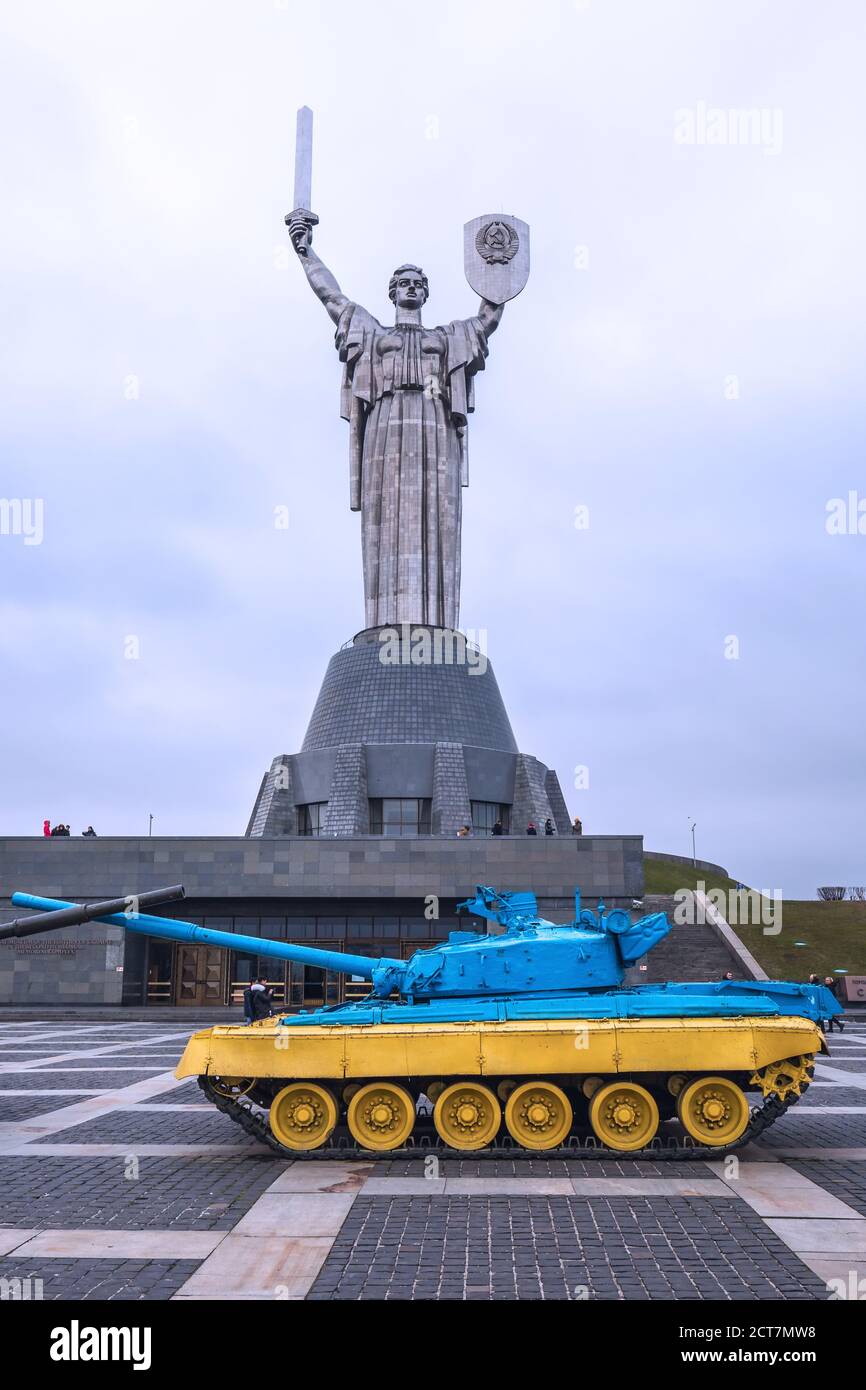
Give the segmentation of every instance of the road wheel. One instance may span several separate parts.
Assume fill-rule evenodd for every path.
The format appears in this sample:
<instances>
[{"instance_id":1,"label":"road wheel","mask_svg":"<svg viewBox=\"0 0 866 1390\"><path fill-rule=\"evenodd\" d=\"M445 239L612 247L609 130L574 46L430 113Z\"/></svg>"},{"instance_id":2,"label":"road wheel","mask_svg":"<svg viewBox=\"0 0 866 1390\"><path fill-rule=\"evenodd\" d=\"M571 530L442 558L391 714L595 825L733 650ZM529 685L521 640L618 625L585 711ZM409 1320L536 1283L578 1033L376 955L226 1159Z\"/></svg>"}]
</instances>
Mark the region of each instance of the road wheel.
<instances>
[{"instance_id":1,"label":"road wheel","mask_svg":"<svg viewBox=\"0 0 866 1390\"><path fill-rule=\"evenodd\" d=\"M564 1092L557 1085L544 1081L535 1081L520 1085L508 1096L505 1112L506 1124L510 1134L522 1147L532 1150L545 1150L558 1147L569 1133L573 1120L572 1106Z\"/></svg>"},{"instance_id":2,"label":"road wheel","mask_svg":"<svg viewBox=\"0 0 866 1390\"><path fill-rule=\"evenodd\" d=\"M434 1108L434 1124L439 1135L450 1147L460 1150L476 1150L488 1146L497 1135L501 1122L501 1108L498 1100L492 1091L479 1083L468 1081L449 1085L439 1097Z\"/></svg>"},{"instance_id":3,"label":"road wheel","mask_svg":"<svg viewBox=\"0 0 866 1390\"><path fill-rule=\"evenodd\" d=\"M750 1113L746 1096L736 1083L723 1077L712 1076L695 1080L682 1089L677 1099L677 1112L679 1120L688 1134L702 1144L717 1147L725 1147L740 1138L749 1123Z\"/></svg>"},{"instance_id":4,"label":"road wheel","mask_svg":"<svg viewBox=\"0 0 866 1390\"><path fill-rule=\"evenodd\" d=\"M589 1118L595 1134L607 1147L620 1151L635 1151L646 1147L655 1135L659 1125L659 1113L657 1104L650 1092L640 1085L632 1082L612 1082L595 1091L589 1107Z\"/></svg>"},{"instance_id":5,"label":"road wheel","mask_svg":"<svg viewBox=\"0 0 866 1390\"><path fill-rule=\"evenodd\" d=\"M324 1144L336 1126L338 1114L336 1101L330 1091L322 1086L306 1082L296 1082L283 1087L273 1099L269 1112L270 1128L279 1142L288 1148L302 1151L315 1149Z\"/></svg>"},{"instance_id":6,"label":"road wheel","mask_svg":"<svg viewBox=\"0 0 866 1390\"><path fill-rule=\"evenodd\" d=\"M401 1147L411 1134L416 1118L415 1102L409 1092L394 1082L379 1082L362 1086L351 1099L348 1108L348 1126L353 1136L363 1148L375 1151L387 1151Z\"/></svg>"}]
</instances>

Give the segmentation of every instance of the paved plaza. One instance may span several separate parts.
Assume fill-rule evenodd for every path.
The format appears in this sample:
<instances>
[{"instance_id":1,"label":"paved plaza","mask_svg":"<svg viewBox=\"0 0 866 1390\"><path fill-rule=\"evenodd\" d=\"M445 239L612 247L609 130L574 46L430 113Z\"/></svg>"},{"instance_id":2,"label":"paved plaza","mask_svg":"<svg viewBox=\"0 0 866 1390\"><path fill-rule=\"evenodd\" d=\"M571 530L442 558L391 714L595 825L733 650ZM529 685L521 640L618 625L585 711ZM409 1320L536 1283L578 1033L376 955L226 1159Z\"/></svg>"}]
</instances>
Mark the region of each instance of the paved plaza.
<instances>
[{"instance_id":1,"label":"paved plaza","mask_svg":"<svg viewBox=\"0 0 866 1390\"><path fill-rule=\"evenodd\" d=\"M824 1300L830 1279L866 1289L866 1018L848 1022L804 1099L735 1162L546 1159L400 1158L373 1161L281 1160L203 1100L195 1082L174 1080L173 1071L191 1029L182 1017L170 1022L0 1022L0 1282L0 1289L49 1300L380 1299Z\"/></svg>"}]
</instances>

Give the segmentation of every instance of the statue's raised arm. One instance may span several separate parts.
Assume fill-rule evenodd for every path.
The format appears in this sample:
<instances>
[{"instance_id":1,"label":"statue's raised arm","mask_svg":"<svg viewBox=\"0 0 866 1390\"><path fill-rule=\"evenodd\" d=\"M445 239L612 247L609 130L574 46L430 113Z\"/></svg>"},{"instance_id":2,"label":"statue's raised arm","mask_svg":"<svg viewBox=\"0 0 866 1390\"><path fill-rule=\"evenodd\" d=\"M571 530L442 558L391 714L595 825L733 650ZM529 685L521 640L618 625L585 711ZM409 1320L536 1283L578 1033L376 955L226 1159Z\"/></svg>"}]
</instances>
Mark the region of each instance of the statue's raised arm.
<instances>
[{"instance_id":1,"label":"statue's raised arm","mask_svg":"<svg viewBox=\"0 0 866 1390\"><path fill-rule=\"evenodd\" d=\"M496 330L502 318L504 308L504 304L493 303L482 297L479 309L478 316L487 337Z\"/></svg>"},{"instance_id":2,"label":"statue's raised arm","mask_svg":"<svg viewBox=\"0 0 866 1390\"><path fill-rule=\"evenodd\" d=\"M298 213L287 217L286 222L292 243L312 289L324 305L329 315L336 324L340 317L349 300L343 293L335 277L311 248L312 227L308 216Z\"/></svg>"}]
</instances>

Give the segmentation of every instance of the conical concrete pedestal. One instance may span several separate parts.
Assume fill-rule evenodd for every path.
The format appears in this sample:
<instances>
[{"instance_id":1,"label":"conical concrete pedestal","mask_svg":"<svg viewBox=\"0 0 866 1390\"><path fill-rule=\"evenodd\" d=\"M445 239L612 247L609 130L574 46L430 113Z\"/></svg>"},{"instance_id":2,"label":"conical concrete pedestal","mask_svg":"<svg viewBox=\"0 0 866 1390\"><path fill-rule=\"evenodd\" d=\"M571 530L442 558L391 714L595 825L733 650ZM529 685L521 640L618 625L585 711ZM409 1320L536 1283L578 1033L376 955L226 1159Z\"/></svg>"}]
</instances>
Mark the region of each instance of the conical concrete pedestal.
<instances>
[{"instance_id":1,"label":"conical concrete pedestal","mask_svg":"<svg viewBox=\"0 0 866 1390\"><path fill-rule=\"evenodd\" d=\"M380 803L403 799L421 801L422 832L451 837L473 821L473 802L478 816L502 818L506 831L522 834L531 820L542 834L545 821L551 819L559 835L570 833L570 820L556 773L532 756L519 751L493 670L485 655L457 632L406 624L402 629L384 628L363 631L331 658L300 752L277 756L264 776L247 829L248 836L290 836L312 832L331 837L371 834Z\"/></svg>"}]
</instances>

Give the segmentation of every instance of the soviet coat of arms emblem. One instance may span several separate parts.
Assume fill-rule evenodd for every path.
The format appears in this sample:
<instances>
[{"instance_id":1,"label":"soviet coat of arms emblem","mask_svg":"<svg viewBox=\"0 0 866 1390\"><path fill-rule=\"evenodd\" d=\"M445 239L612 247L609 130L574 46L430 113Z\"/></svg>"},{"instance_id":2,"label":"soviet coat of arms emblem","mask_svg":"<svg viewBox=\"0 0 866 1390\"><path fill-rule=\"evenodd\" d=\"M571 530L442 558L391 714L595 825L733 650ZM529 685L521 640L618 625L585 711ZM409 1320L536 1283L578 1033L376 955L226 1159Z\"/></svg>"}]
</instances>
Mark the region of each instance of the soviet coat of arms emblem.
<instances>
[{"instance_id":1,"label":"soviet coat of arms emblem","mask_svg":"<svg viewBox=\"0 0 866 1390\"><path fill-rule=\"evenodd\" d=\"M494 304L503 304L517 295L526 286L529 270L529 228L526 223L512 216L491 214L475 218L464 226L464 260L466 277L471 287L483 298Z\"/></svg>"},{"instance_id":2,"label":"soviet coat of arms emblem","mask_svg":"<svg viewBox=\"0 0 866 1390\"><path fill-rule=\"evenodd\" d=\"M495 220L484 224L479 230L476 237L476 249L483 260L489 264L507 264L517 252L519 245L519 236L515 228L505 221Z\"/></svg>"}]
</instances>

